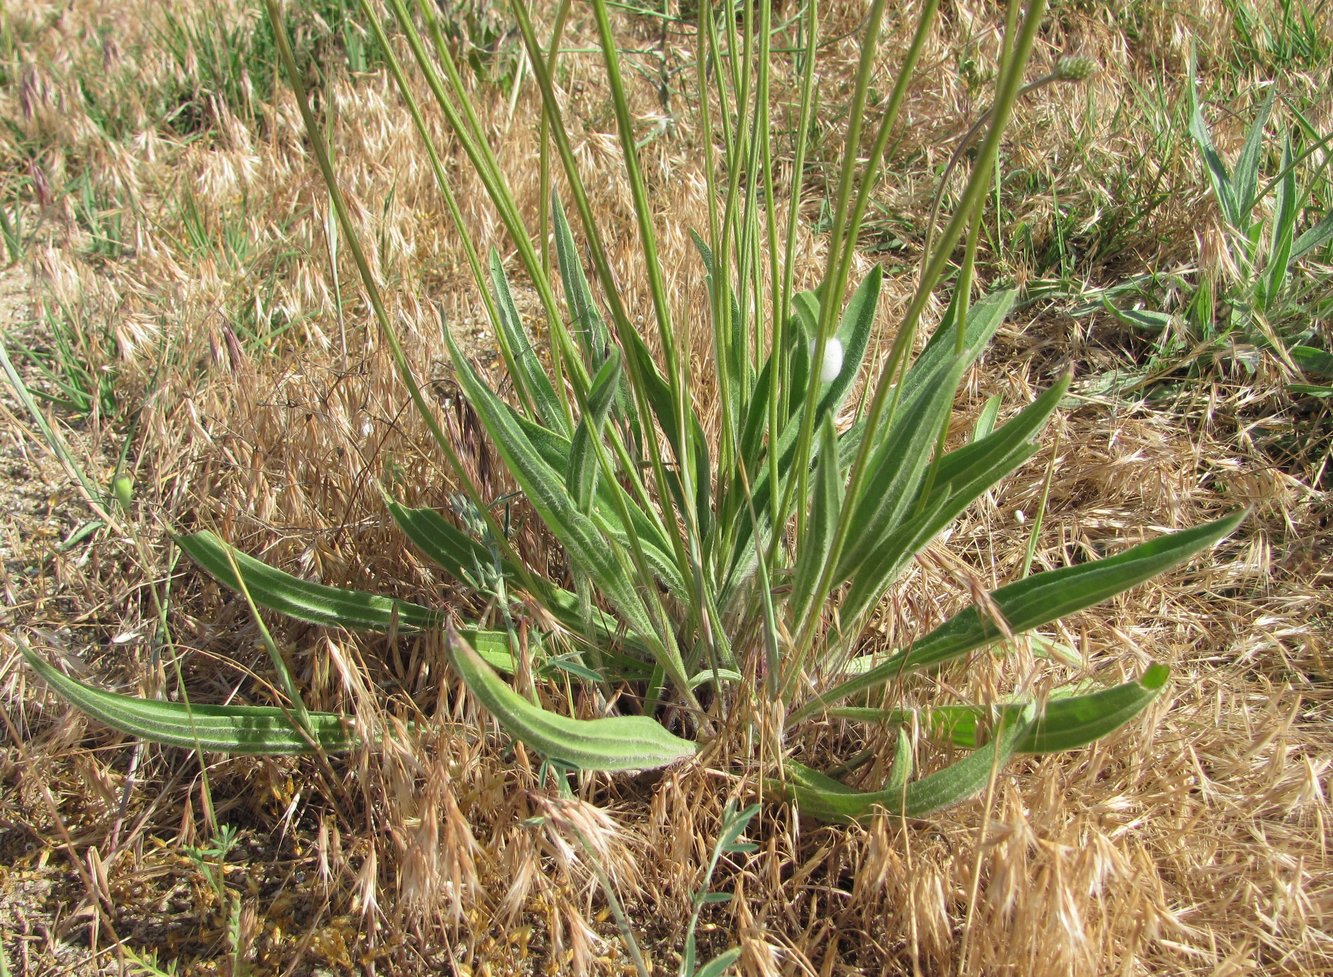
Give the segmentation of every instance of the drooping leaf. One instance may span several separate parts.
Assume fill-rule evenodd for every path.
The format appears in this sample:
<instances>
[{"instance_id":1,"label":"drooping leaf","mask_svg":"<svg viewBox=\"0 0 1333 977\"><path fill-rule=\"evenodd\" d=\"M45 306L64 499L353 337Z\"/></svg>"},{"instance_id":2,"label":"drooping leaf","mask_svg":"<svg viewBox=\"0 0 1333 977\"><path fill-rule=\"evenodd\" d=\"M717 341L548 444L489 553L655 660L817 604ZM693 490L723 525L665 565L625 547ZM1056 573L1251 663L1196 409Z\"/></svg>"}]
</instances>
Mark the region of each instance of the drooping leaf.
<instances>
[{"instance_id":1,"label":"drooping leaf","mask_svg":"<svg viewBox=\"0 0 1333 977\"><path fill-rule=\"evenodd\" d=\"M588 720L579 720L557 714L533 704L509 687L451 627L446 644L450 658L469 690L507 732L542 756L585 771L621 771L654 769L694 755L696 748L693 742L677 737L648 716L620 716Z\"/></svg>"},{"instance_id":2,"label":"drooping leaf","mask_svg":"<svg viewBox=\"0 0 1333 977\"><path fill-rule=\"evenodd\" d=\"M189 534L177 534L174 540L188 556L222 584L239 592L242 584L257 605L306 622L325 626L387 631L395 627L402 631L421 631L437 627L444 621L440 613L416 604L358 591L319 584L293 576L245 554L226 543L209 530ZM470 640L493 667L512 674L515 668L505 633L476 630L470 632ZM242 579L238 582L233 564Z\"/></svg>"},{"instance_id":3,"label":"drooping leaf","mask_svg":"<svg viewBox=\"0 0 1333 977\"><path fill-rule=\"evenodd\" d=\"M992 594L989 600L1014 633L1021 633L1098 603L1167 570L1231 534L1245 516L1244 509L1216 521L1168 535L1138 545L1114 557L1048 571L1002 587ZM828 690L790 716L791 723L854 695L876 688L908 672L935 668L998 639L1003 634L992 619L974 605L960 612L915 643L911 648L894 654Z\"/></svg>"},{"instance_id":4,"label":"drooping leaf","mask_svg":"<svg viewBox=\"0 0 1333 977\"><path fill-rule=\"evenodd\" d=\"M322 625L388 631L392 626L405 631L427 630L440 624L443 619L438 612L416 604L354 590L319 584L290 575L235 549L207 529L196 533L177 535L174 540L188 556L221 583L235 590L241 590L232 563L243 578L245 588L258 605L300 620Z\"/></svg>"},{"instance_id":5,"label":"drooping leaf","mask_svg":"<svg viewBox=\"0 0 1333 977\"><path fill-rule=\"evenodd\" d=\"M346 751L358 742L348 719L334 713L306 712L313 743L301 729L293 713L276 707L248 706L192 705L146 699L102 690L69 677L39 657L21 638L17 645L30 667L60 696L91 717L126 734L160 744L191 749L253 755L283 755Z\"/></svg>"},{"instance_id":6,"label":"drooping leaf","mask_svg":"<svg viewBox=\"0 0 1333 977\"><path fill-rule=\"evenodd\" d=\"M1159 696L1169 676L1169 668L1154 663L1139 680L1084 694L1053 694L1043 711L1016 747L1016 752L1028 754L1059 752L1084 746L1118 729L1131 720ZM947 705L918 709L882 709L863 707L836 707L828 711L831 717L856 721L910 723L915 717L930 736L948 739L958 747L974 748L982 742L984 729L1002 717L1012 721L1027 707L1021 703L1008 703L999 706Z\"/></svg>"},{"instance_id":7,"label":"drooping leaf","mask_svg":"<svg viewBox=\"0 0 1333 977\"><path fill-rule=\"evenodd\" d=\"M981 792L1015 751L1018 744L1027 735L1031 721L1027 714L1022 714L1002 728L1000 734L987 745L939 771L905 784L896 784L879 791L861 792L795 761L787 761L785 788L800 812L822 820L853 821L862 819L881 809L892 815L922 817L963 801Z\"/></svg>"}]
</instances>

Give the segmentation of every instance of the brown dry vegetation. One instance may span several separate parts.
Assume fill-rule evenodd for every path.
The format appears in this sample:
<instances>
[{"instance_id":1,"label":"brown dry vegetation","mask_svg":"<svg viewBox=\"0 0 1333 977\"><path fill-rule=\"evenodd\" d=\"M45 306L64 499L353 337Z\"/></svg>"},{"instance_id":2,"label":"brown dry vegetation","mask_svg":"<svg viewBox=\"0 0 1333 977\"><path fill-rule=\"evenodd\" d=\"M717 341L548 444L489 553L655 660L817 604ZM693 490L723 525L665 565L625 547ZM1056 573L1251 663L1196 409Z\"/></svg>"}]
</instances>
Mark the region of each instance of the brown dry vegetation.
<instances>
[{"instance_id":1,"label":"brown dry vegetation","mask_svg":"<svg viewBox=\"0 0 1333 977\"><path fill-rule=\"evenodd\" d=\"M555 802L538 788L536 760L508 744L447 672L436 640L386 641L272 620L312 707L348 711L400 732L331 764L210 756L206 782L189 752L137 746L70 711L21 666L11 632L109 688L151 694L164 686L154 599L163 600L193 701L270 701L267 658L243 603L171 553L166 526L211 527L246 551L312 578L447 604L449 585L406 546L380 505L376 478L416 503L444 507L450 487L365 312L349 262L330 275L327 202L286 86L250 80L276 96L231 103L191 87L198 68L164 54L165 13L155 3L4 2L9 68L0 87L0 202L23 215L27 252L4 275L6 343L50 344L45 310L69 309L87 343L84 358L114 379L114 405L81 416L51 411L94 483L108 484L123 443L138 495L126 533L103 530L61 549L90 510L7 392L0 407L5 607L0 612L0 942L12 974L127 973L126 951L156 951L188 973L235 973L222 903L186 847L210 844L208 806L241 832L224 880L242 898L236 938L254 973L622 973L630 966L575 830L594 846L659 973L670 973L726 798L755 799L758 776L718 755L655 777L589 777L577 802ZM1326 834L1330 769L1330 502L1322 483L1329 416L1283 392L1280 366L1265 360L1253 374L1222 357L1193 378L1141 394L1089 394L1047 429L1044 452L969 513L885 603L880 623L892 645L1019 572L1048 467L1054 472L1035 565L1049 568L1249 504L1251 520L1212 555L1049 631L1103 677L1136 674L1152 660L1172 666L1172 686L1146 719L1089 749L1014 763L987 797L926 820L827 828L771 804L751 829L760 851L725 867L714 884L736 898L706 916L705 947L744 946L744 974L1318 974L1333 971L1333 873ZM1218 219L1179 117L1187 47L1237 115L1218 115L1218 143L1233 154L1260 83L1275 82L1330 132L1329 63L1237 61L1235 13L1216 0L1062 4L1051 14L1034 70L1073 50L1103 65L1088 87L1056 86L1020 107L1002 163L1007 178L993 243L1022 223L1031 242L1072 234L1074 286L1105 287L1149 269L1201 264ZM322 100L344 181L415 366L445 405L454 397L433 306L467 326L480 359L491 359L477 301L404 108L383 72L348 73L338 45L324 42ZM990 3L947 4L876 203L882 209L861 263L886 262L885 330L908 292L938 169L985 100L1000 15ZM674 126L643 151L658 203L664 265L681 322L708 306L689 235L706 208L686 69L665 106L646 79L688 62L688 36L662 36L655 20L623 17L618 27L646 70L637 98L646 131L666 112ZM1145 359L1145 341L1101 314L1071 319L1069 296L1028 304L974 371L956 415L963 432L993 392L1013 411L1071 362L1086 380ZM578 146L630 304L644 306L631 214L595 60L570 54L564 88L584 128ZM535 89L491 90L477 81L487 126L532 227L539 213ZM859 3L833 3L827 17L819 158L803 178L817 185L840 150L838 105L857 52ZM937 677L951 699L1050 686L1052 663L1024 653ZM1040 245L987 248L988 277L1033 282L1053 275ZM479 244L506 247L462 156L447 163ZM187 24L253 25L258 9L237 0L176 11ZM85 185L121 232L109 254L78 210ZM559 562L519 505L513 510L533 560ZM813 270L824 246L812 212L804 256ZM826 749L842 731L811 728L804 747ZM903 40L884 43L886 78ZM484 454L464 416L457 436Z\"/></svg>"}]
</instances>

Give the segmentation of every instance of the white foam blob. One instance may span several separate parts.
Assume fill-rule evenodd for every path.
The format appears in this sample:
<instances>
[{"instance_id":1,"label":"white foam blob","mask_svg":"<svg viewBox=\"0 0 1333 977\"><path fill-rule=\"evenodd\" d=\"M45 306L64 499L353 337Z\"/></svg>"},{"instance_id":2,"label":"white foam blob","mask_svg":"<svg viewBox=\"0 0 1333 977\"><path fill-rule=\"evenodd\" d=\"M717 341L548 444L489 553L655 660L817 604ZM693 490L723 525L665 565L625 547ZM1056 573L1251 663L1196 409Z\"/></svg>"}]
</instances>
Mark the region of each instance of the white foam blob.
<instances>
[{"instance_id":1,"label":"white foam blob","mask_svg":"<svg viewBox=\"0 0 1333 977\"><path fill-rule=\"evenodd\" d=\"M843 364L843 348L841 342L834 336L828 342L825 348L820 377L822 383L829 383L836 379L841 372ZM815 355L815 345L813 339L809 346L812 361Z\"/></svg>"}]
</instances>

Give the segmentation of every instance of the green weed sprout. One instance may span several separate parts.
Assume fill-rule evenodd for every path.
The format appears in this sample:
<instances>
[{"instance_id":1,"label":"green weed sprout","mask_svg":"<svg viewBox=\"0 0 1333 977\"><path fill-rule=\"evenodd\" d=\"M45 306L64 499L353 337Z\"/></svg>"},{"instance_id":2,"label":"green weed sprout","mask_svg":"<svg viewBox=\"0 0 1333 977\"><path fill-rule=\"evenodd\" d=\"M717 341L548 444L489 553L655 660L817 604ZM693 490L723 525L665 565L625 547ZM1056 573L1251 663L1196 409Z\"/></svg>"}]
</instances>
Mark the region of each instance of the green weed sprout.
<instances>
[{"instance_id":1,"label":"green weed sprout","mask_svg":"<svg viewBox=\"0 0 1333 977\"><path fill-rule=\"evenodd\" d=\"M557 766L591 772L652 769L692 758L738 715L773 717L778 739L764 738L771 782L806 815L833 820L865 818L876 810L917 817L979 793L1011 755L1077 748L1122 726L1161 693L1168 670L1154 664L1138 680L1095 691L1066 689L1038 704L945 705L919 712L886 702L889 687L1106 599L1202 552L1237 528L1241 513L1144 543L1105 559L1059 568L1007 584L896 652L865 654L859 642L872 611L919 552L975 500L1037 452L1036 440L1070 384L1066 375L1002 425L951 451L943 438L958 387L1017 299L1010 289L972 300L972 255L1003 132L1019 94L1045 2L1011 3L993 100L964 189L919 269L919 283L882 363L866 363L882 281L878 267L853 287L850 277L859 232L939 3L925 2L891 89L871 102L872 77L887 0L870 4L834 196L827 262L819 289L797 291L793 279L803 180L784 205L776 197L771 136L773 5L746 1L726 18L700 3L695 26L699 124L711 211L694 240L708 277L710 370L694 372L690 329L673 319L607 0L591 2L652 304L651 347L626 310L576 160L554 66L571 4L562 2L545 45L523 2L510 8L543 102L543 126L566 182L574 220L552 194L550 217L558 273L545 263L490 147L431 0L386 0L394 22L431 94L423 107L367 1L361 6L422 137L496 334L514 397L503 400L462 353L446 321L442 331L464 393L516 484L568 558L568 579L550 580L516 554L422 394L370 271L286 36L275 35L348 248L402 380L477 518L470 532L434 510L386 504L410 542L461 582L502 603L511 620L535 603L579 653L562 675L593 708L615 695L638 713L581 720L515 691L502 677L526 653L537 675L555 640L520 645L513 630L456 629L437 608L303 581L242 554L208 531L178 536L178 544L208 572L258 605L318 624L406 632L444 628L448 653L465 686L508 733ZM34 668L81 708L114 727L161 742L235 752L342 750L373 734L336 715L273 707L185 707L116 696L74 681L25 651ZM820 717L899 726L897 759L882 790L862 791L784 756L787 734ZM537 327L523 321L499 256L482 259L467 230L425 120L438 111L479 176L541 306ZM809 0L794 19L799 104L792 172L803 173L812 118L820 4ZM952 766L915 778L907 728L914 725L966 751ZM948 310L919 355L911 356L922 315L964 244ZM703 388L717 389L717 417L699 416ZM849 398L865 370L865 399ZM1059 70L1080 75L1090 66L1071 62ZM685 715L671 730L658 719Z\"/></svg>"}]
</instances>

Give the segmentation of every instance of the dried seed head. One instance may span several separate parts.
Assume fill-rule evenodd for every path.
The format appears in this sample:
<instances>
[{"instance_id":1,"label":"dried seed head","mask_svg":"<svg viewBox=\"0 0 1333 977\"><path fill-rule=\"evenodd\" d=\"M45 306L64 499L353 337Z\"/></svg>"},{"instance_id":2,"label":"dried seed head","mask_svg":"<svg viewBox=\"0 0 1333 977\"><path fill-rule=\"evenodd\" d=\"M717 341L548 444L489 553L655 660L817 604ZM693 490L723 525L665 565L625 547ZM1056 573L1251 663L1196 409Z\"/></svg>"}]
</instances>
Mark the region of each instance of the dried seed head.
<instances>
[{"instance_id":1,"label":"dried seed head","mask_svg":"<svg viewBox=\"0 0 1333 977\"><path fill-rule=\"evenodd\" d=\"M1059 59L1052 73L1056 80L1071 82L1080 82L1085 80L1098 70L1098 65L1092 58L1079 56L1067 56Z\"/></svg>"}]
</instances>

